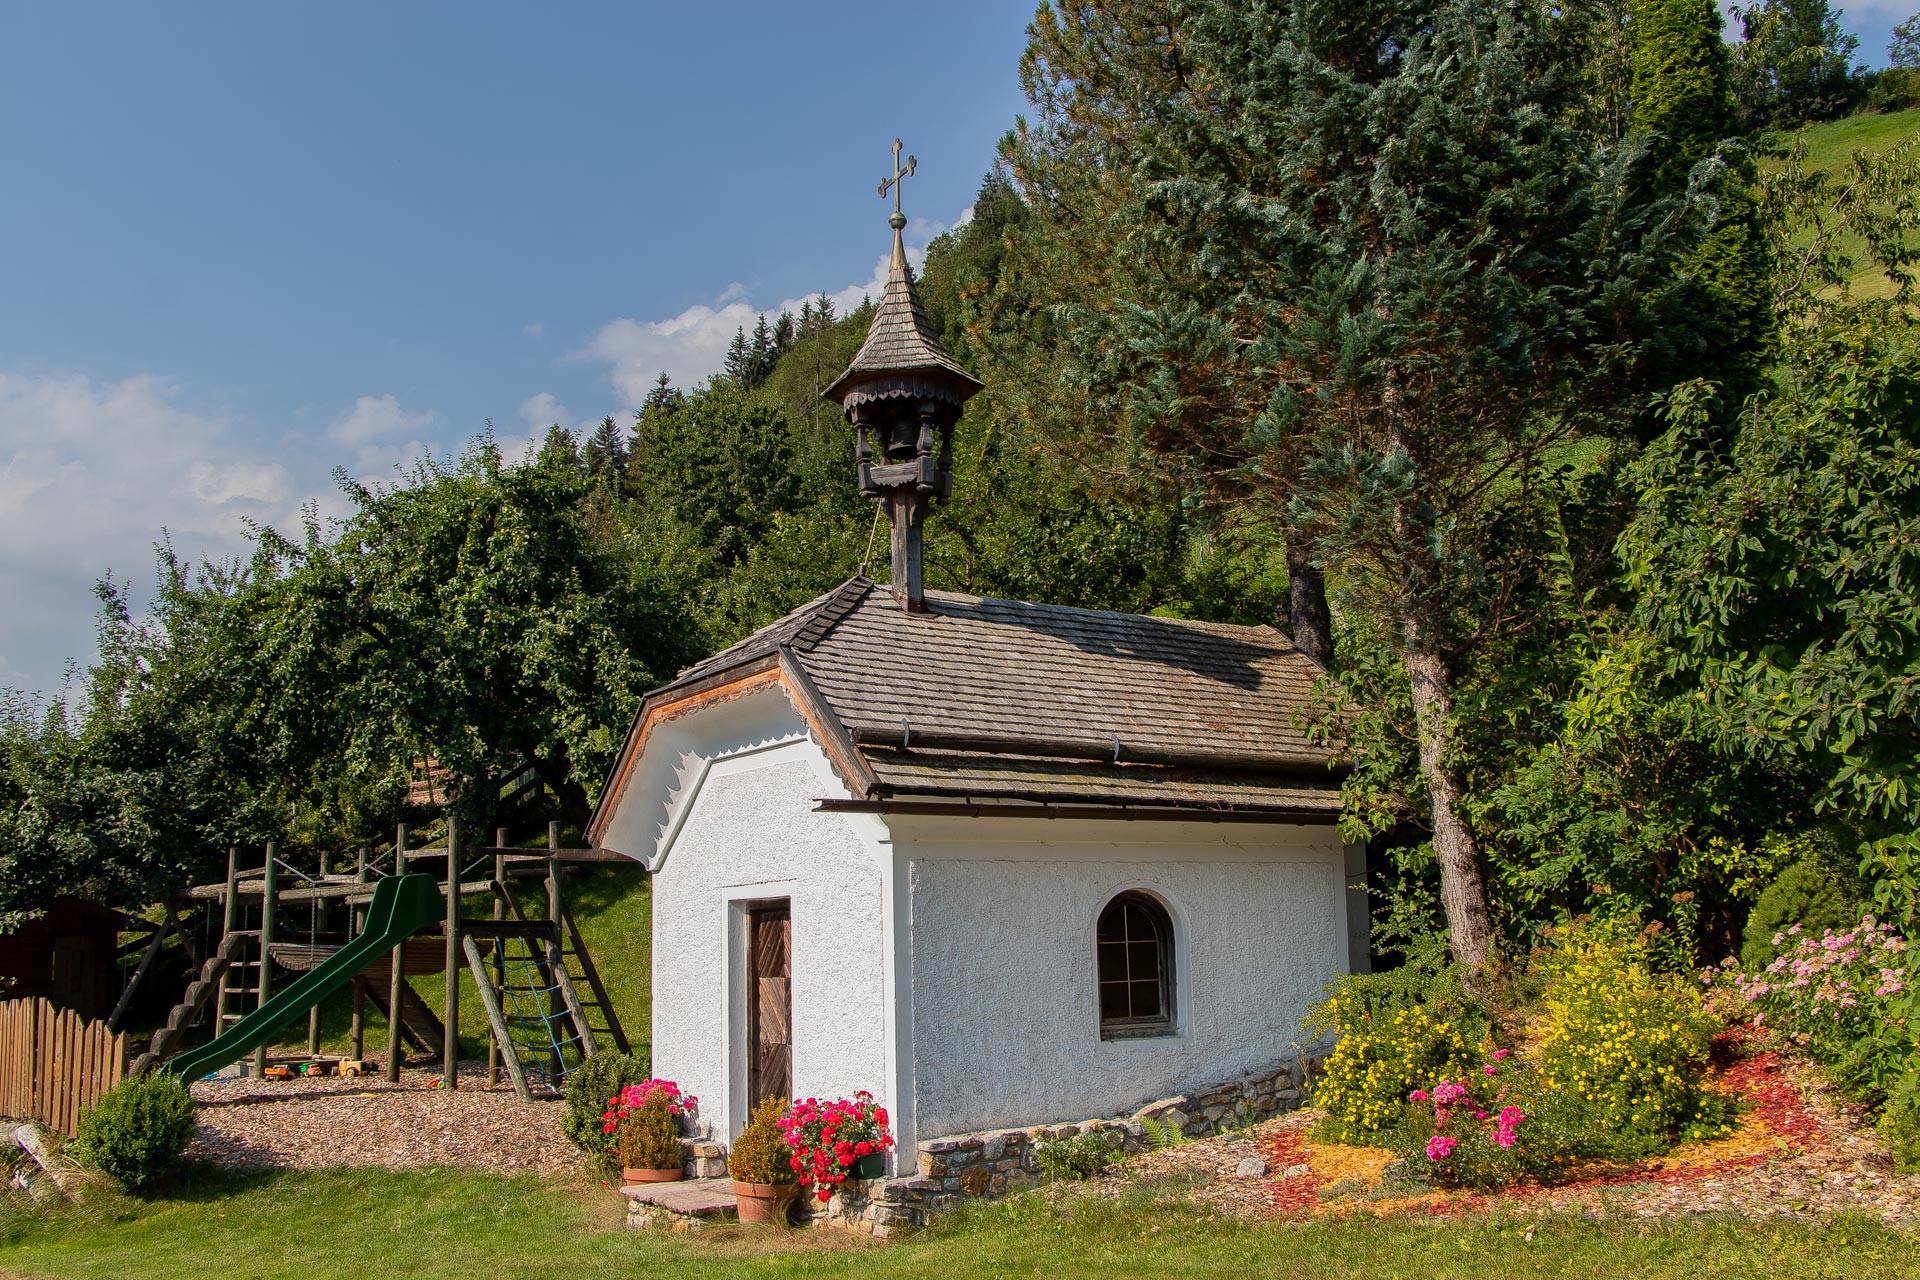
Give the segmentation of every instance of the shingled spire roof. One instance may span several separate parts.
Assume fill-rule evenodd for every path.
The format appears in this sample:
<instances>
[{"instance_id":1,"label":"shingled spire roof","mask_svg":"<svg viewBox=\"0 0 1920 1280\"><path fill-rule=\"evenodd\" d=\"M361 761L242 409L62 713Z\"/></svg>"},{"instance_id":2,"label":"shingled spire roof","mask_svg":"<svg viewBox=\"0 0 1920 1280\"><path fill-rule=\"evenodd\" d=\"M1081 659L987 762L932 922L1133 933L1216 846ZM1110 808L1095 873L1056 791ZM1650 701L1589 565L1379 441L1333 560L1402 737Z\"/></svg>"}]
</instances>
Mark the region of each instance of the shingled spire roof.
<instances>
[{"instance_id":1,"label":"shingled spire roof","mask_svg":"<svg viewBox=\"0 0 1920 1280\"><path fill-rule=\"evenodd\" d=\"M848 410L863 402L888 398L937 399L960 406L984 385L957 364L941 344L921 302L903 244L904 217L896 212L889 220L893 230L892 256L888 281L867 338L851 365L822 395Z\"/></svg>"}]
</instances>

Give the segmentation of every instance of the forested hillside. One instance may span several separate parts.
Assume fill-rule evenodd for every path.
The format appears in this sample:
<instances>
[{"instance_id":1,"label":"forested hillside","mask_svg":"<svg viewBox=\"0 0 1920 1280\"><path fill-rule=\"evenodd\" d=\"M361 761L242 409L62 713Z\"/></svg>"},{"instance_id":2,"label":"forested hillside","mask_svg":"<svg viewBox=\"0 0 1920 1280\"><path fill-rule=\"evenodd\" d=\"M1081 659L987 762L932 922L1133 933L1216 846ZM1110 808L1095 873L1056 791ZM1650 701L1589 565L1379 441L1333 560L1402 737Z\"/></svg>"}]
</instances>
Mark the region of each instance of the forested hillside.
<instances>
[{"instance_id":1,"label":"forested hillside","mask_svg":"<svg viewBox=\"0 0 1920 1280\"><path fill-rule=\"evenodd\" d=\"M1696 962L1738 951L1751 909L1781 877L1914 924L1916 571L1920 561L1920 336L1912 303L1920 170L1915 111L1816 122L1873 100L1899 107L1898 81L1793 80L1756 41L1729 49L1709 0L1540 6L1451 4L1306 7L1125 0L1040 12L1021 68L1032 111L1013 126L966 222L928 247L921 294L953 355L987 383L957 430L955 497L928 525L927 577L932 588L1281 626L1330 667L1317 722L1351 761L1343 830L1373 843L1381 945L1448 928L1457 955L1475 963L1580 913L1657 921ZM838 315L825 297L740 335L724 369L694 387L668 384L582 440L556 427L530 457L504 456L489 434L388 484L341 483L354 511L342 524L262 531L244 563L193 564L163 550L154 607L136 616L125 583L101 583L100 652L70 708L9 697L0 742L0 924L65 891L135 907L222 867L227 846L275 839L296 858L352 847L410 817L407 788L431 760L478 829L584 824L629 717L647 688L861 569L885 577L885 534L855 489L851 432L819 395L861 344L870 311Z\"/></svg>"}]
</instances>

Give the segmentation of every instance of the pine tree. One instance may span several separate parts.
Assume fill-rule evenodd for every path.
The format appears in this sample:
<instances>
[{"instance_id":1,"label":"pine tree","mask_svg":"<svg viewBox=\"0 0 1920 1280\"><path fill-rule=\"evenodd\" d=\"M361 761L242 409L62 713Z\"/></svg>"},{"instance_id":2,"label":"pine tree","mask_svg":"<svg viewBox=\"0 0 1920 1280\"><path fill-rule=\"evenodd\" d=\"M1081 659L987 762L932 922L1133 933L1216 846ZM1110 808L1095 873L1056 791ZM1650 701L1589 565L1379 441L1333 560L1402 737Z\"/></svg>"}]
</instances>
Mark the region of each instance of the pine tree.
<instances>
[{"instance_id":1,"label":"pine tree","mask_svg":"<svg viewBox=\"0 0 1920 1280\"><path fill-rule=\"evenodd\" d=\"M815 308L815 312L819 323L823 328L832 326L835 322L834 306L831 297L823 291L818 297Z\"/></svg>"},{"instance_id":2,"label":"pine tree","mask_svg":"<svg viewBox=\"0 0 1920 1280\"><path fill-rule=\"evenodd\" d=\"M653 412L670 412L683 401L682 394L672 386L668 374L662 370L643 402L641 415Z\"/></svg>"},{"instance_id":3,"label":"pine tree","mask_svg":"<svg viewBox=\"0 0 1920 1280\"><path fill-rule=\"evenodd\" d=\"M746 385L753 372L753 360L745 329L741 327L736 329L736 333L729 347L724 366L725 376L742 385Z\"/></svg>"},{"instance_id":4,"label":"pine tree","mask_svg":"<svg viewBox=\"0 0 1920 1280\"><path fill-rule=\"evenodd\" d=\"M796 337L796 328L794 318L790 312L783 310L773 327L771 346L772 363L776 363L791 349Z\"/></svg>"},{"instance_id":5,"label":"pine tree","mask_svg":"<svg viewBox=\"0 0 1920 1280\"><path fill-rule=\"evenodd\" d=\"M751 390L763 384L770 372L773 359L773 344L771 330L766 317L763 312L759 317L751 341L747 357L747 372L742 384Z\"/></svg>"},{"instance_id":6,"label":"pine tree","mask_svg":"<svg viewBox=\"0 0 1920 1280\"><path fill-rule=\"evenodd\" d=\"M602 420L582 450L582 460L588 473L617 489L625 477L629 458L624 433L610 414Z\"/></svg>"}]
</instances>

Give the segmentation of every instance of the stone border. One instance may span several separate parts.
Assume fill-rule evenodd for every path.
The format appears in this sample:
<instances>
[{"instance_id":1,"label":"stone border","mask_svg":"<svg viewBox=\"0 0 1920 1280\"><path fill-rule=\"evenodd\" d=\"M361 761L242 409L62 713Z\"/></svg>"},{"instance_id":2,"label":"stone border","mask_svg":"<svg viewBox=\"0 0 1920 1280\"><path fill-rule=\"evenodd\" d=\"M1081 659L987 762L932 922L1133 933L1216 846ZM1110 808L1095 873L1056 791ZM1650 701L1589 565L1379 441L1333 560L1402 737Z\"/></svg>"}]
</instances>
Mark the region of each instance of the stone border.
<instances>
[{"instance_id":1,"label":"stone border","mask_svg":"<svg viewBox=\"0 0 1920 1280\"><path fill-rule=\"evenodd\" d=\"M996 1199L1040 1182L1039 1147L1085 1133L1117 1132L1124 1152L1131 1154L1150 1149L1146 1120L1177 1128L1188 1137L1202 1137L1255 1123L1300 1106L1304 1099L1303 1076L1311 1073L1317 1059L1301 1058L1267 1073L1148 1103L1123 1118L1098 1118L1073 1123L1002 1129L928 1139L918 1144L914 1175L864 1182L850 1179L824 1208L812 1208L809 1225L837 1225L882 1238L927 1225L936 1217L970 1199Z\"/></svg>"}]
</instances>

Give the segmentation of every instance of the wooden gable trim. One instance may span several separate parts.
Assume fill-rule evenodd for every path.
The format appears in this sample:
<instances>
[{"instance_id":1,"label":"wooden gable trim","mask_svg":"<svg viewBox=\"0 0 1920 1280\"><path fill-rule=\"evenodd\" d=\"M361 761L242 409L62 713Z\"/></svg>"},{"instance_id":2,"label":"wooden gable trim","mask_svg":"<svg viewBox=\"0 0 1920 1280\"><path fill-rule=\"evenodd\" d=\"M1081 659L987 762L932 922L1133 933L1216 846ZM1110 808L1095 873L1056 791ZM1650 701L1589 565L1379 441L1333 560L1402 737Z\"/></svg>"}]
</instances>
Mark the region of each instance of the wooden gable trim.
<instances>
[{"instance_id":1,"label":"wooden gable trim","mask_svg":"<svg viewBox=\"0 0 1920 1280\"><path fill-rule=\"evenodd\" d=\"M749 663L650 695L644 699L617 758L612 775L589 822L585 834L587 843L597 849L604 826L611 819L633 768L645 748L648 737L658 725L707 708L729 702L782 681L777 655L768 654Z\"/></svg>"},{"instance_id":2,"label":"wooden gable trim","mask_svg":"<svg viewBox=\"0 0 1920 1280\"><path fill-rule=\"evenodd\" d=\"M881 783L790 647L782 644L777 650L780 669L788 695L839 776L860 797L872 799L881 793Z\"/></svg>"}]
</instances>

